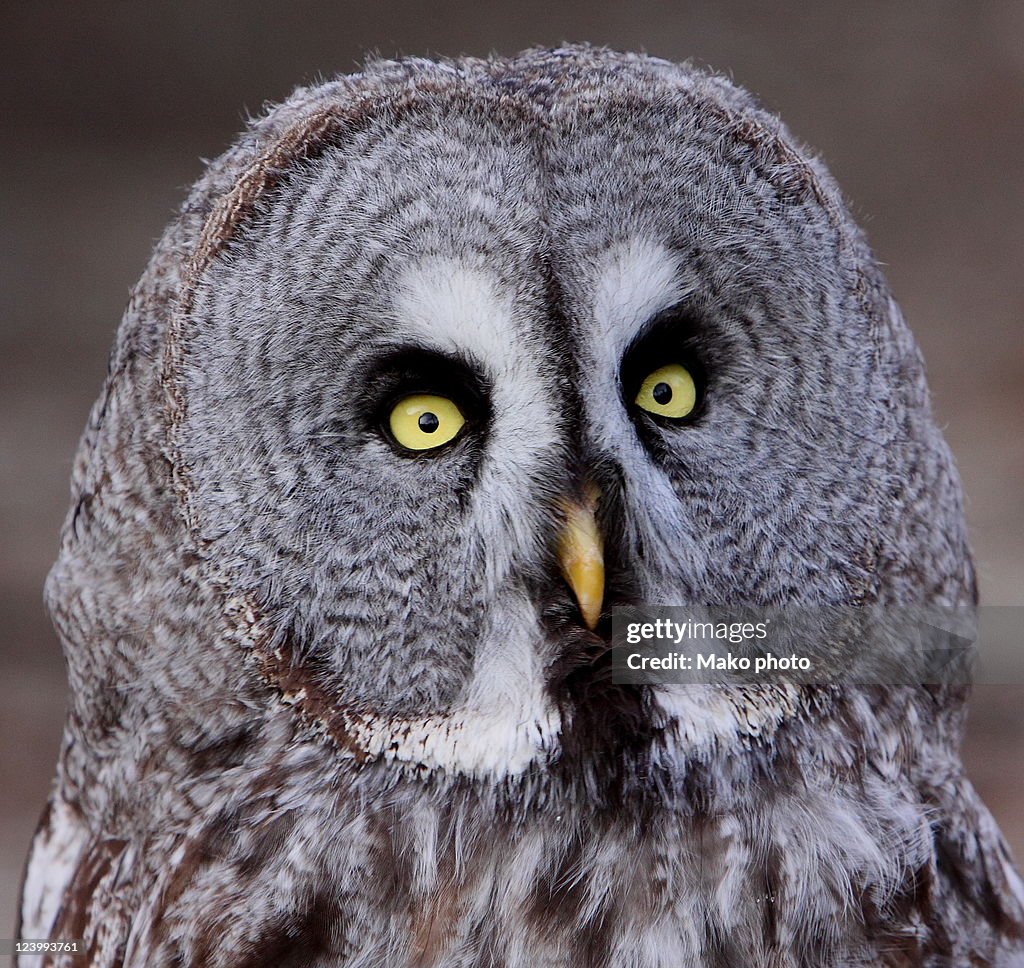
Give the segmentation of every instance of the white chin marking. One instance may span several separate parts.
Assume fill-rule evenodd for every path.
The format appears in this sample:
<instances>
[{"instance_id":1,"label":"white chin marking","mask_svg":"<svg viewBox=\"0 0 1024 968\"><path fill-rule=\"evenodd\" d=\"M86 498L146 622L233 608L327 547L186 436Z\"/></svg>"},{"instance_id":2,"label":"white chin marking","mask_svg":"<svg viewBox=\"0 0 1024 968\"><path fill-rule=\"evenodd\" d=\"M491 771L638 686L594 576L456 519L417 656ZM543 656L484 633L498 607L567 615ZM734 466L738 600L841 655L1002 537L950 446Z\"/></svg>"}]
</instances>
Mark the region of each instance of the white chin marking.
<instances>
[{"instance_id":1,"label":"white chin marking","mask_svg":"<svg viewBox=\"0 0 1024 968\"><path fill-rule=\"evenodd\" d=\"M668 754L686 758L725 750L752 738L769 736L786 720L799 712L806 705L800 691L796 686L785 684L747 689L725 688L712 685L669 685L657 687L655 693L657 703L670 725L676 748Z\"/></svg>"},{"instance_id":2,"label":"white chin marking","mask_svg":"<svg viewBox=\"0 0 1024 968\"><path fill-rule=\"evenodd\" d=\"M544 640L530 601L510 598L494 609L495 616L481 640L473 672L460 702L453 710L432 716L404 719L365 719L349 722L349 733L371 758L381 758L418 769L439 770L477 777L499 778L518 775L557 754L561 719L545 694L544 663L539 651Z\"/></svg>"},{"instance_id":3,"label":"white chin marking","mask_svg":"<svg viewBox=\"0 0 1024 968\"><path fill-rule=\"evenodd\" d=\"M370 757L408 766L414 770L441 771L481 778L497 779L517 776L547 757L557 743L559 724L557 713L547 709L539 719L522 720L518 709L475 710L466 708L447 715L415 720L376 720L349 723L351 735Z\"/></svg>"}]
</instances>

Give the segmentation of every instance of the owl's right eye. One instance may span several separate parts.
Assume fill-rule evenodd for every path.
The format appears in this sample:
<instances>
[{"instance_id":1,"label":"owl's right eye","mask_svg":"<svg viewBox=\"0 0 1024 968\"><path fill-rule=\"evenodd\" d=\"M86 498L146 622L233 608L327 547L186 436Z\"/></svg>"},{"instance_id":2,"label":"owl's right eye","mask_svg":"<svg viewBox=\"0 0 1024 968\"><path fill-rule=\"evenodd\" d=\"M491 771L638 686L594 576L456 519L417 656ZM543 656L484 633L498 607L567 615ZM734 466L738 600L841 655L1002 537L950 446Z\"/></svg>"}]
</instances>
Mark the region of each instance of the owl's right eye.
<instances>
[{"instance_id":1,"label":"owl's right eye","mask_svg":"<svg viewBox=\"0 0 1024 968\"><path fill-rule=\"evenodd\" d=\"M466 420L458 406L449 398L432 394L412 394L399 400L393 405L388 418L388 427L393 438L401 447L411 451L427 451L437 449L454 440L465 426Z\"/></svg>"}]
</instances>

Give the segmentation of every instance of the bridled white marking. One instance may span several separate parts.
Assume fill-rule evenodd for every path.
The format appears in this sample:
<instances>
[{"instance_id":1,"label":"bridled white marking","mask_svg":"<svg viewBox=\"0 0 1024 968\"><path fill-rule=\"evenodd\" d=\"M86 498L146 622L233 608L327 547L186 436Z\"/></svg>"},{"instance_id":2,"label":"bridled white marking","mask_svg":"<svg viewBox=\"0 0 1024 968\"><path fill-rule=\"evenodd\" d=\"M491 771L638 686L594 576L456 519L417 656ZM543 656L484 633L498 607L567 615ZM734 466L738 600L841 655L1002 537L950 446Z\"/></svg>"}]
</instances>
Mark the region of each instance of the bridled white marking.
<instances>
[{"instance_id":1,"label":"bridled white marking","mask_svg":"<svg viewBox=\"0 0 1024 968\"><path fill-rule=\"evenodd\" d=\"M629 343L652 317L678 303L697 288L695 283L684 280L678 257L662 244L638 238L634 238L609 249L605 254L595 281L593 312L595 326L591 343L592 353L615 372Z\"/></svg>"},{"instance_id":2,"label":"bridled white marking","mask_svg":"<svg viewBox=\"0 0 1024 968\"><path fill-rule=\"evenodd\" d=\"M523 319L517 319L517 308L510 293L502 291L498 280L484 270L453 258L434 257L423 261L410 268L399 280L395 302L399 325L406 325L415 334L442 352L453 353L479 361L496 381L495 391L515 391L515 387L501 387L499 378L516 376L526 381L539 405L529 408L530 395L516 392L515 397L547 424L551 420L540 403L549 387L537 371L536 345Z\"/></svg>"},{"instance_id":3,"label":"bridled white marking","mask_svg":"<svg viewBox=\"0 0 1024 968\"><path fill-rule=\"evenodd\" d=\"M692 524L674 492L669 476L650 457L636 433L629 409L615 390L626 350L653 317L686 299L698 286L676 254L657 241L635 237L609 248L592 269L592 318L584 336L588 364L581 375L586 384L584 395L589 431L599 448L619 458L624 470L624 504L629 508L627 544L644 543L652 567L640 570L636 576L643 583L639 591L648 601L662 601L655 562L665 562L667 574L682 560L696 582L703 564L698 543L687 538Z\"/></svg>"}]
</instances>

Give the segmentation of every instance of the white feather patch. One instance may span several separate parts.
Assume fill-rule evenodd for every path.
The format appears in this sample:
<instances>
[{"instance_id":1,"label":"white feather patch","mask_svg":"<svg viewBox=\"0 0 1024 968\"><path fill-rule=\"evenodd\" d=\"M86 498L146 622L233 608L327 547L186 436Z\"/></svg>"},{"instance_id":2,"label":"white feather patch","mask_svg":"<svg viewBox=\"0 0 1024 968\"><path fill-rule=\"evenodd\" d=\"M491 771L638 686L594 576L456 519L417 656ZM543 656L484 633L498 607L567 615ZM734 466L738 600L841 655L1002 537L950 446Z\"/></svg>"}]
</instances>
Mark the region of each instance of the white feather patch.
<instances>
[{"instance_id":1,"label":"white feather patch","mask_svg":"<svg viewBox=\"0 0 1024 968\"><path fill-rule=\"evenodd\" d=\"M595 287L593 349L617 368L624 352L637 333L652 317L678 303L695 288L695 284L684 280L677 256L661 244L638 238L634 238L609 249L599 270Z\"/></svg>"},{"instance_id":2,"label":"white feather patch","mask_svg":"<svg viewBox=\"0 0 1024 968\"><path fill-rule=\"evenodd\" d=\"M21 916L21 936L27 938L48 939L61 902L75 871L88 839L88 831L68 805L62 799L56 798L52 801L47 826L40 829L33 843L25 878Z\"/></svg>"},{"instance_id":3,"label":"white feather patch","mask_svg":"<svg viewBox=\"0 0 1024 968\"><path fill-rule=\"evenodd\" d=\"M556 751L562 719L545 694L543 663L537 647L543 639L529 600L507 600L494 607L495 616L481 638L474 669L461 702L452 712L418 719L386 720L358 720L349 724L354 739L371 756L404 763L417 768L438 769L467 775L495 778L519 775Z\"/></svg>"}]
</instances>

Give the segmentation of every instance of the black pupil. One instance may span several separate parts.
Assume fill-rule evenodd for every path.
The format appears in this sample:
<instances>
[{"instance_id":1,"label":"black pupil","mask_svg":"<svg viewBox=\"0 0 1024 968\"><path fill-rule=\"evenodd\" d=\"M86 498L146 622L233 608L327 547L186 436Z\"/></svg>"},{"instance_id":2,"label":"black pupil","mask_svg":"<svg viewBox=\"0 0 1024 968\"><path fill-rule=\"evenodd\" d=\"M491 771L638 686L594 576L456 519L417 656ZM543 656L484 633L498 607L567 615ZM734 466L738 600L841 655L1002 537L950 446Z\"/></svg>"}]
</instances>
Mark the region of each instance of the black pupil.
<instances>
[{"instance_id":1,"label":"black pupil","mask_svg":"<svg viewBox=\"0 0 1024 968\"><path fill-rule=\"evenodd\" d=\"M667 383L663 382L659 382L654 387L652 391L652 395L655 401L661 405L665 405L671 400L673 395L671 386Z\"/></svg>"},{"instance_id":2,"label":"black pupil","mask_svg":"<svg viewBox=\"0 0 1024 968\"><path fill-rule=\"evenodd\" d=\"M439 428L439 419L433 412L423 412L418 419L418 425L421 431L428 434L434 433Z\"/></svg>"}]
</instances>

